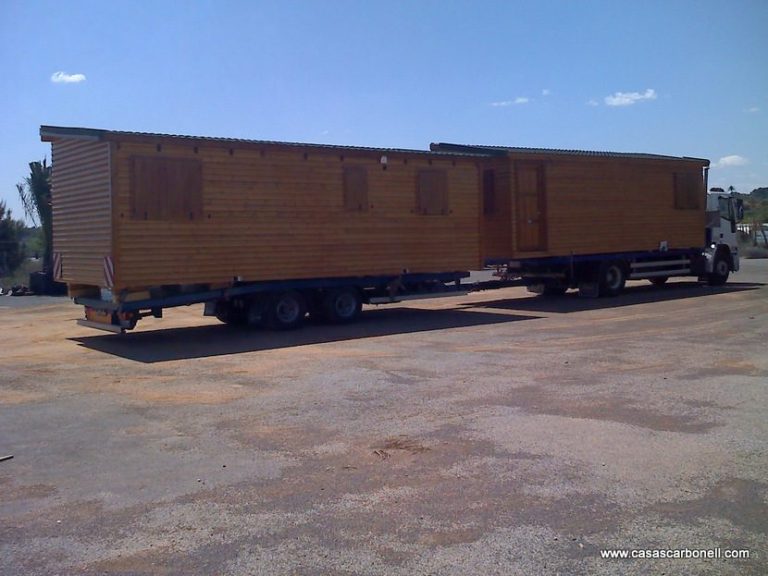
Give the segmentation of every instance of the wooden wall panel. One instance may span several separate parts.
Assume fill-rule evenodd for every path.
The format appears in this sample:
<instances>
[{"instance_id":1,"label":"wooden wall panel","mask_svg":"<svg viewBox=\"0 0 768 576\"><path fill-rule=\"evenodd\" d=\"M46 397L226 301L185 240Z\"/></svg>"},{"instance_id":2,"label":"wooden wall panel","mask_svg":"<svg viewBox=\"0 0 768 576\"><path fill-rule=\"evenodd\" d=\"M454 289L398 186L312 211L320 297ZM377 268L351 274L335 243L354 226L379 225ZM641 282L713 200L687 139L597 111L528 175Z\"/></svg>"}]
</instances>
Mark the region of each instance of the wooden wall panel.
<instances>
[{"instance_id":1,"label":"wooden wall panel","mask_svg":"<svg viewBox=\"0 0 768 576\"><path fill-rule=\"evenodd\" d=\"M402 271L429 272L477 269L480 265L478 218L477 169L474 160L387 153L387 165L380 164L381 152L351 154L320 148L265 145L262 150L199 146L163 143L160 152L153 143L121 142L116 157L115 201L117 258L117 278L121 288L139 288L146 285L230 282L235 276L247 281L398 273ZM203 190L202 219L192 221L144 221L132 219L130 201L132 157L149 156L200 160L202 168ZM446 172L449 214L442 215L418 214L417 195L419 172L427 169ZM368 190L368 211L353 211L345 207L344 170L350 167L365 171Z\"/></svg>"},{"instance_id":2,"label":"wooden wall panel","mask_svg":"<svg viewBox=\"0 0 768 576\"><path fill-rule=\"evenodd\" d=\"M514 257L535 256L555 256L609 252L655 250L665 241L669 248L686 248L703 245L704 231L704 186L702 172L689 162L670 160L605 158L595 159L553 157L545 159L546 171L548 226L548 249L544 252L527 252L513 250ZM675 174L682 172L690 174L692 170L699 175L702 199L698 208L682 210L675 207Z\"/></svg>"},{"instance_id":3,"label":"wooden wall panel","mask_svg":"<svg viewBox=\"0 0 768 576\"><path fill-rule=\"evenodd\" d=\"M80 140L59 140L52 143L52 204L53 226L53 251L60 254L62 259L62 280L70 284L85 284L104 287L104 257L112 255L112 233L109 143Z\"/></svg>"}]
</instances>

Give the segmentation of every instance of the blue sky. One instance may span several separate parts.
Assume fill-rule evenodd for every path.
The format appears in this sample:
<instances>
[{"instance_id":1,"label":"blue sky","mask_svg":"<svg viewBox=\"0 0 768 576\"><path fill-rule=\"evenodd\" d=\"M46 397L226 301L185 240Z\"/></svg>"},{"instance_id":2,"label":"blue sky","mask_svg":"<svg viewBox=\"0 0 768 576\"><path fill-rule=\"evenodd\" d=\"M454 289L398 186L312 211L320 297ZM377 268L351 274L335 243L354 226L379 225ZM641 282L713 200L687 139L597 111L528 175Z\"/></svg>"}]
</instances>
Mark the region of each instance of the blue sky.
<instances>
[{"instance_id":1,"label":"blue sky","mask_svg":"<svg viewBox=\"0 0 768 576\"><path fill-rule=\"evenodd\" d=\"M227 137L425 149L432 141L656 153L710 158L714 164L709 184L734 187L743 192L768 184L768 0L527 1L328 0L276 1L153 1L111 2L0 0L0 197L21 217L15 186L28 172L27 162L50 155L48 146L39 141L39 124Z\"/></svg>"}]
</instances>

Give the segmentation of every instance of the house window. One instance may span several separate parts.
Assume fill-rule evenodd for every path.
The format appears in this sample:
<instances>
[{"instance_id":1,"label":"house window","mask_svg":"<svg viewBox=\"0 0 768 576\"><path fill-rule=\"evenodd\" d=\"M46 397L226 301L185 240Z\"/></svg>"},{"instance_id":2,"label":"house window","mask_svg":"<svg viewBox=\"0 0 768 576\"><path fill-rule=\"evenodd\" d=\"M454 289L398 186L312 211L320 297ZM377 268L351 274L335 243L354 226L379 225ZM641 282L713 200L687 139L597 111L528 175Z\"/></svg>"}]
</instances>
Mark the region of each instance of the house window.
<instances>
[{"instance_id":1,"label":"house window","mask_svg":"<svg viewBox=\"0 0 768 576\"><path fill-rule=\"evenodd\" d=\"M444 170L425 170L418 173L416 206L418 213L426 215L442 215L449 214L447 174Z\"/></svg>"},{"instance_id":2,"label":"house window","mask_svg":"<svg viewBox=\"0 0 768 576\"><path fill-rule=\"evenodd\" d=\"M487 169L483 171L482 189L483 193L483 214L487 216L492 215L496 213L496 185L495 170L491 169Z\"/></svg>"},{"instance_id":3,"label":"house window","mask_svg":"<svg viewBox=\"0 0 768 576\"><path fill-rule=\"evenodd\" d=\"M700 208L703 194L702 180L700 174L693 172L675 173L674 194L674 205L675 209L686 210L695 210Z\"/></svg>"},{"instance_id":4,"label":"house window","mask_svg":"<svg viewBox=\"0 0 768 576\"><path fill-rule=\"evenodd\" d=\"M367 171L364 166L349 166L344 168L343 179L344 209L348 211L354 211L367 212L369 207L368 196L368 188Z\"/></svg>"},{"instance_id":5,"label":"house window","mask_svg":"<svg viewBox=\"0 0 768 576\"><path fill-rule=\"evenodd\" d=\"M131 218L139 220L192 220L202 218L203 211L202 192L202 165L199 160L170 158L140 157L132 157L130 197Z\"/></svg>"}]
</instances>

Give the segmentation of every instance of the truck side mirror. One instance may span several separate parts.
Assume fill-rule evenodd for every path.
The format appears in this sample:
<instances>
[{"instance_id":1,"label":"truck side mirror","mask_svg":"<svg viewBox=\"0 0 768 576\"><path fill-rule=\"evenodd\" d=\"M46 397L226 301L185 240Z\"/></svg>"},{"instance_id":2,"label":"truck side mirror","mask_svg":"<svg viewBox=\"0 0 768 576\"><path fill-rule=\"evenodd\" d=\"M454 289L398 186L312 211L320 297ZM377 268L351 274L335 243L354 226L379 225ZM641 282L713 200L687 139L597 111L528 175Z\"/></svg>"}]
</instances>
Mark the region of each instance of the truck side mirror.
<instances>
[{"instance_id":1,"label":"truck side mirror","mask_svg":"<svg viewBox=\"0 0 768 576\"><path fill-rule=\"evenodd\" d=\"M744 219L744 206L743 199L736 199L736 219L739 223L740 222Z\"/></svg>"}]
</instances>

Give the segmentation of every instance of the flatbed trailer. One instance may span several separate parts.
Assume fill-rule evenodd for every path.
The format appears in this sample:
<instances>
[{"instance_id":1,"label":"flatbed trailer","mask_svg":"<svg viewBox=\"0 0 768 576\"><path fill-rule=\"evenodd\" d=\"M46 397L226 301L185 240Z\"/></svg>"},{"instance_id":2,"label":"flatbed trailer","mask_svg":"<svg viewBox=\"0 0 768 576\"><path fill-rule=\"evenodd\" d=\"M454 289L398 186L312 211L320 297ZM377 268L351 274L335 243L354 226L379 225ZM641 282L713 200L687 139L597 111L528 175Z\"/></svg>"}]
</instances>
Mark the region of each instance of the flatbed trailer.
<instances>
[{"instance_id":1,"label":"flatbed trailer","mask_svg":"<svg viewBox=\"0 0 768 576\"><path fill-rule=\"evenodd\" d=\"M224 323L236 325L262 326L279 330L293 329L301 326L307 314L319 320L331 323L347 323L356 320L363 304L386 304L418 299L464 295L470 289L460 282L471 274L466 271L442 273L307 279L242 283L215 289L197 286L178 287L172 286L158 289L143 298L119 302L110 298L74 297L74 303L84 306L85 318L78 320L78 325L119 333L133 329L141 318L148 317L162 318L164 309L203 303L205 307L204 315L216 317Z\"/></svg>"}]
</instances>

